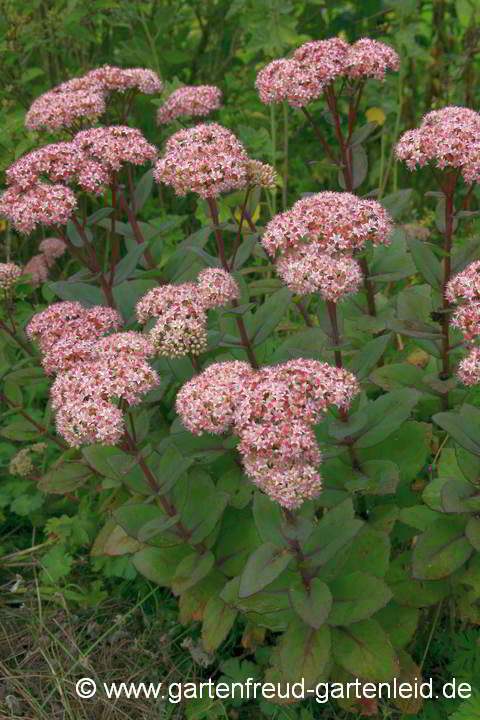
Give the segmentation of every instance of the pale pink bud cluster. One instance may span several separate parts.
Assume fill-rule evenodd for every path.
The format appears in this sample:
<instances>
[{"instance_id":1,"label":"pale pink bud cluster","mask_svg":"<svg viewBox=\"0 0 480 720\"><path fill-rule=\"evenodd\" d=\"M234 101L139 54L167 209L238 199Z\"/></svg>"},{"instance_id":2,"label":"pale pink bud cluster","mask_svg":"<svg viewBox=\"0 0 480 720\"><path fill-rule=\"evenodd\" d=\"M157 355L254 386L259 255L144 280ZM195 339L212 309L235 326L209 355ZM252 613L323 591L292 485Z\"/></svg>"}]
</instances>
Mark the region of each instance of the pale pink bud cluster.
<instances>
[{"instance_id":1,"label":"pale pink bud cluster","mask_svg":"<svg viewBox=\"0 0 480 720\"><path fill-rule=\"evenodd\" d=\"M247 363L235 362L218 363L211 366L183 386L177 395L176 406L183 423L192 433L199 434L206 432L221 434L231 430L240 438L238 449L242 456L246 473L258 487L283 506L290 509L298 507L304 500L315 497L321 489L321 480L316 467L322 460L311 425L322 421L330 403L345 409L361 388L352 373L315 360L300 359L254 371Z\"/></svg>"},{"instance_id":2,"label":"pale pink bud cluster","mask_svg":"<svg viewBox=\"0 0 480 720\"><path fill-rule=\"evenodd\" d=\"M11 289L19 279L23 272L21 268L17 265L13 263L9 262L10 263L0 263L0 290L5 291Z\"/></svg>"},{"instance_id":3,"label":"pale pink bud cluster","mask_svg":"<svg viewBox=\"0 0 480 720\"><path fill-rule=\"evenodd\" d=\"M280 253L276 266L279 274L293 292L304 294L317 291L327 300L336 302L346 295L357 291L361 280L361 272L357 262L351 256L361 251L369 241L374 245L389 244L393 227L391 218L383 206L375 201L358 198L352 194L326 191L302 198L290 209L273 217L266 227L261 242L268 254L273 258Z\"/></svg>"},{"instance_id":4,"label":"pale pink bud cluster","mask_svg":"<svg viewBox=\"0 0 480 720\"><path fill-rule=\"evenodd\" d=\"M255 186L268 189L275 189L278 181L278 176L276 170L271 165L255 160L249 160L247 163L247 185L254 188Z\"/></svg>"},{"instance_id":5,"label":"pale pink bud cluster","mask_svg":"<svg viewBox=\"0 0 480 720\"><path fill-rule=\"evenodd\" d=\"M247 167L248 157L244 147L231 131L215 123L198 125L192 128L180 131L171 136L167 142L164 156L156 162L154 176L157 182L162 182L173 187L177 195L183 196L188 192L194 192L205 198L218 196L220 193L244 187L247 183Z\"/></svg>"},{"instance_id":6,"label":"pale pink bud cluster","mask_svg":"<svg viewBox=\"0 0 480 720\"><path fill-rule=\"evenodd\" d=\"M434 162L439 169L445 169L450 167L460 169L466 183L471 184L480 180L480 114L468 108L462 107L450 106L442 109L429 112L424 118L419 128L407 131L400 139L395 150L397 158L404 160L410 170L414 170L418 164L421 167L430 162Z\"/></svg>"},{"instance_id":7,"label":"pale pink bud cluster","mask_svg":"<svg viewBox=\"0 0 480 720\"><path fill-rule=\"evenodd\" d=\"M278 59L271 62L257 74L256 86L262 102L268 104L286 101L294 107L301 108L321 97L325 88L334 80L340 78L365 78L372 77L383 81L388 70L397 70L399 66L399 58L396 52L389 46L374 40L363 38L351 45L340 38L335 37L324 40L309 42L298 48L291 59Z\"/></svg>"},{"instance_id":8,"label":"pale pink bud cluster","mask_svg":"<svg viewBox=\"0 0 480 720\"><path fill-rule=\"evenodd\" d=\"M157 124L164 124L169 123L181 116L205 116L214 110L220 107L222 92L217 86L201 85L203 86L188 86L182 87L174 91L157 111Z\"/></svg>"},{"instance_id":9,"label":"pale pink bud cluster","mask_svg":"<svg viewBox=\"0 0 480 720\"><path fill-rule=\"evenodd\" d=\"M48 272L57 258L61 257L66 252L66 245L61 239L52 237L46 238L40 243L39 247L40 253L32 256L25 266L23 272L27 274L31 275L31 283L35 286L42 284L48 279Z\"/></svg>"},{"instance_id":10,"label":"pale pink bud cluster","mask_svg":"<svg viewBox=\"0 0 480 720\"><path fill-rule=\"evenodd\" d=\"M221 269L209 268L200 273L196 283L187 283L180 285L166 285L154 288L147 293L136 305L137 320L142 324L151 318L156 318L156 322L148 336L159 354L171 357L182 356L188 354L196 355L201 353L207 348L207 309L224 305L239 297L239 290L235 280L230 274Z\"/></svg>"},{"instance_id":11,"label":"pale pink bud cluster","mask_svg":"<svg viewBox=\"0 0 480 720\"><path fill-rule=\"evenodd\" d=\"M0 214L4 215L19 233L30 234L39 225L45 225L50 226L67 224L77 206L75 195L71 189L59 184L50 185L39 181L24 191L19 185L13 185L7 188L0 198Z\"/></svg>"},{"instance_id":12,"label":"pale pink bud cluster","mask_svg":"<svg viewBox=\"0 0 480 720\"><path fill-rule=\"evenodd\" d=\"M52 130L58 130L65 127L70 127L77 121L86 119L92 122L106 112L106 103L109 92L114 90L122 92L131 89L137 89L144 93L150 93L158 92L162 89L163 85L157 74L150 70L139 68L132 68L124 69L110 66L106 66L92 71L81 77L70 80L61 84L40 96L33 102L27 114L25 123L26 127L33 130L45 128Z\"/></svg>"}]
</instances>

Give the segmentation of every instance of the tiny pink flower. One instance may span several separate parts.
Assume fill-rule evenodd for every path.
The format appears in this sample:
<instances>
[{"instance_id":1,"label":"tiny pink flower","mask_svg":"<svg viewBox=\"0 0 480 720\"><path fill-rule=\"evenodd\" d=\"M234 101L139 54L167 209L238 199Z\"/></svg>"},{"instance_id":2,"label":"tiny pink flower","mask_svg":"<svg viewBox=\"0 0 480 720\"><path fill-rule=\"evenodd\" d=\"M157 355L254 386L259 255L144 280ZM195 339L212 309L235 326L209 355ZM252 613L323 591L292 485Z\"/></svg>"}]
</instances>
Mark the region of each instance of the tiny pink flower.
<instances>
[{"instance_id":1,"label":"tiny pink flower","mask_svg":"<svg viewBox=\"0 0 480 720\"><path fill-rule=\"evenodd\" d=\"M17 231L24 234L31 234L38 225L66 225L77 207L77 202L72 190L62 185L48 185L44 183L38 183L25 190L17 185L9 186L0 198L0 213L7 217Z\"/></svg>"},{"instance_id":2,"label":"tiny pink flower","mask_svg":"<svg viewBox=\"0 0 480 720\"><path fill-rule=\"evenodd\" d=\"M0 290L4 291L8 290L13 287L25 270L13 263L9 262L10 263L0 263Z\"/></svg>"}]
</instances>

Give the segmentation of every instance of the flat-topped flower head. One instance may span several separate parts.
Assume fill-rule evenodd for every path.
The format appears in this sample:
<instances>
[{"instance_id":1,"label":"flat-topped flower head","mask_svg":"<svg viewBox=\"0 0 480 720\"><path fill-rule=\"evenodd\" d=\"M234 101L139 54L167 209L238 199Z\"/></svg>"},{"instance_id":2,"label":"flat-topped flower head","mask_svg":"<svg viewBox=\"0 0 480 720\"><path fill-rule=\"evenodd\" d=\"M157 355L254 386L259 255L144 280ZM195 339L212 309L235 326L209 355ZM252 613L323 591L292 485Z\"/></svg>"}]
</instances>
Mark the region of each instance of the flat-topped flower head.
<instances>
[{"instance_id":1,"label":"flat-topped flower head","mask_svg":"<svg viewBox=\"0 0 480 720\"><path fill-rule=\"evenodd\" d=\"M469 184L480 181L480 114L469 108L450 106L442 109L429 112L424 118L419 128L407 131L400 139L395 148L397 158L405 161L410 170L414 170L418 164L421 168L428 163L433 162L439 169L454 168L460 169L465 182Z\"/></svg>"},{"instance_id":2,"label":"flat-topped flower head","mask_svg":"<svg viewBox=\"0 0 480 720\"><path fill-rule=\"evenodd\" d=\"M349 47L348 43L339 37L332 37L332 38L316 41L308 42L298 48L295 52L293 58L303 67L307 67L313 69L318 79L322 82L324 86L336 78L344 74Z\"/></svg>"},{"instance_id":3,"label":"flat-topped flower head","mask_svg":"<svg viewBox=\"0 0 480 720\"><path fill-rule=\"evenodd\" d=\"M96 399L90 400L73 400L61 406L56 414L56 429L58 434L62 436L71 447L78 447L88 444L117 445L121 440L125 430L125 423L122 411L112 403Z\"/></svg>"},{"instance_id":4,"label":"flat-topped flower head","mask_svg":"<svg viewBox=\"0 0 480 720\"><path fill-rule=\"evenodd\" d=\"M93 361L95 357L94 346L94 340L80 339L75 333L71 334L66 331L45 353L42 358L42 367L47 375L51 375L68 371L78 366L84 366L85 363Z\"/></svg>"},{"instance_id":5,"label":"flat-topped flower head","mask_svg":"<svg viewBox=\"0 0 480 720\"><path fill-rule=\"evenodd\" d=\"M162 182L173 187L177 195L183 196L190 192L194 192L205 198L215 197L224 192L245 187L247 180L246 164L248 157L244 147L231 131L215 123L203 124L175 133L167 142L164 156L156 162L154 176L157 182Z\"/></svg>"},{"instance_id":6,"label":"flat-topped flower head","mask_svg":"<svg viewBox=\"0 0 480 720\"><path fill-rule=\"evenodd\" d=\"M222 92L217 86L202 85L200 86L188 86L182 87L174 91L157 111L157 124L164 124L169 123L181 116L205 116L214 110L220 107Z\"/></svg>"},{"instance_id":7,"label":"flat-topped flower head","mask_svg":"<svg viewBox=\"0 0 480 720\"><path fill-rule=\"evenodd\" d=\"M255 372L248 363L239 361L229 361L211 364L200 374L183 385L176 397L176 408L184 426L193 434L200 435L206 432L214 434L222 434L231 429L233 423L235 403L243 391L244 380Z\"/></svg>"},{"instance_id":8,"label":"flat-topped flower head","mask_svg":"<svg viewBox=\"0 0 480 720\"><path fill-rule=\"evenodd\" d=\"M54 130L71 127L76 121L89 120L93 122L106 111L106 104L105 93L98 87L90 86L86 82L84 88L72 89L72 84L64 83L56 88L41 95L33 102L26 116L25 125L29 130L39 130L43 129ZM74 87L79 87L77 83Z\"/></svg>"},{"instance_id":9,"label":"flat-topped flower head","mask_svg":"<svg viewBox=\"0 0 480 720\"><path fill-rule=\"evenodd\" d=\"M100 306L87 309L77 302L66 301L52 304L45 310L35 314L30 321L26 329L28 337L37 341L43 353L47 353L64 335L74 337L78 340L91 340L98 337L111 330L121 327L123 321L118 311L111 308Z\"/></svg>"},{"instance_id":10,"label":"flat-topped flower head","mask_svg":"<svg viewBox=\"0 0 480 720\"><path fill-rule=\"evenodd\" d=\"M275 169L271 165L255 160L249 160L247 164L247 185L251 187L260 187L268 189L275 189L278 181L278 175Z\"/></svg>"},{"instance_id":11,"label":"flat-topped flower head","mask_svg":"<svg viewBox=\"0 0 480 720\"><path fill-rule=\"evenodd\" d=\"M48 180L54 183L60 182L70 184L75 183L82 189L88 192L100 193L111 181L111 174L107 166L84 153L71 141L51 144L27 154L18 160L6 170L7 183L19 185L25 190L39 181Z\"/></svg>"},{"instance_id":12,"label":"flat-topped flower head","mask_svg":"<svg viewBox=\"0 0 480 720\"><path fill-rule=\"evenodd\" d=\"M309 424L316 423L322 420L331 403L340 408L347 408L353 398L361 391L355 376L343 368L337 368L323 362L301 358L273 366L265 366L245 382L244 392L236 406L235 415L236 427L240 430L245 425L252 423L276 424L281 425L299 420Z\"/></svg>"},{"instance_id":13,"label":"flat-topped flower head","mask_svg":"<svg viewBox=\"0 0 480 720\"><path fill-rule=\"evenodd\" d=\"M144 295L138 302L136 306L136 312L138 323L144 324L149 318L157 318L169 311L172 306L178 306L178 311L186 315L195 312L196 289L196 285L190 282L179 285L165 285L153 288Z\"/></svg>"},{"instance_id":14,"label":"flat-topped flower head","mask_svg":"<svg viewBox=\"0 0 480 720\"><path fill-rule=\"evenodd\" d=\"M400 58L393 48L386 44L369 38L361 38L348 48L348 52L345 61L345 73L348 77L355 78L370 77L380 80L384 80L387 70L398 71L400 64Z\"/></svg>"},{"instance_id":15,"label":"flat-topped flower head","mask_svg":"<svg viewBox=\"0 0 480 720\"><path fill-rule=\"evenodd\" d=\"M451 304L460 301L480 301L480 261L475 261L469 265L466 269L456 275L448 282L445 293L446 298Z\"/></svg>"},{"instance_id":16,"label":"flat-topped flower head","mask_svg":"<svg viewBox=\"0 0 480 720\"><path fill-rule=\"evenodd\" d=\"M44 238L39 245L39 249L43 255L48 266L49 267L60 257L65 253L67 245L59 238L54 237Z\"/></svg>"},{"instance_id":17,"label":"flat-topped flower head","mask_svg":"<svg viewBox=\"0 0 480 720\"><path fill-rule=\"evenodd\" d=\"M199 273L197 280L197 296L199 301L204 308L208 309L224 305L231 301L240 297L240 293L238 285L233 276L224 270L213 268L207 268Z\"/></svg>"},{"instance_id":18,"label":"flat-topped flower head","mask_svg":"<svg viewBox=\"0 0 480 720\"><path fill-rule=\"evenodd\" d=\"M276 261L276 271L292 292L302 295L317 292L326 300L337 302L348 295L357 292L362 282L363 276L358 262L351 257L334 257L325 253L320 243L312 242L288 251Z\"/></svg>"},{"instance_id":19,"label":"flat-topped flower head","mask_svg":"<svg viewBox=\"0 0 480 720\"><path fill-rule=\"evenodd\" d=\"M387 211L377 201L361 199L350 193L325 191L308 196L296 202L292 208L273 217L267 225L261 242L268 254L274 257L277 251L283 252L309 242L316 242L323 251L329 253L345 253L350 254L362 249L369 240L375 245L389 244L391 232L393 228L392 221Z\"/></svg>"},{"instance_id":20,"label":"flat-topped flower head","mask_svg":"<svg viewBox=\"0 0 480 720\"><path fill-rule=\"evenodd\" d=\"M99 357L95 342L91 342L89 356L61 370L51 388L52 406L55 411L65 404L77 399L84 401L97 398L103 401L115 399L123 399L131 405L138 404L146 393L160 383L158 375L149 365L144 358L122 353L117 354L111 353Z\"/></svg>"},{"instance_id":21,"label":"flat-topped flower head","mask_svg":"<svg viewBox=\"0 0 480 720\"><path fill-rule=\"evenodd\" d=\"M91 71L85 76L85 80L101 88L105 91L117 91L124 92L130 89L136 89L145 94L151 94L160 92L163 87L163 83L157 74L153 71L149 69L139 68L128 68L124 69L119 67L106 65Z\"/></svg>"},{"instance_id":22,"label":"flat-topped flower head","mask_svg":"<svg viewBox=\"0 0 480 720\"><path fill-rule=\"evenodd\" d=\"M74 194L71 189L59 184L51 185L44 183L38 183L25 190L17 185L8 186L0 198L0 211L12 224L17 231L23 234L31 234L38 225L54 226L55 225L66 225L77 207L77 202Z\"/></svg>"},{"instance_id":23,"label":"flat-topped flower head","mask_svg":"<svg viewBox=\"0 0 480 720\"><path fill-rule=\"evenodd\" d=\"M260 100L266 104L271 104L286 101L293 107L301 108L322 96L326 82L318 76L314 68L301 64L293 59L279 59L271 62L257 74L256 87L259 92Z\"/></svg>"},{"instance_id":24,"label":"flat-topped flower head","mask_svg":"<svg viewBox=\"0 0 480 720\"><path fill-rule=\"evenodd\" d=\"M73 139L73 145L88 156L100 161L112 170L118 171L124 163L130 163L136 165L140 165L154 160L157 155L157 149L147 141L139 129L123 126L108 126L99 128L93 128L79 132Z\"/></svg>"},{"instance_id":25,"label":"flat-topped flower head","mask_svg":"<svg viewBox=\"0 0 480 720\"><path fill-rule=\"evenodd\" d=\"M250 456L243 456L243 465L247 475L255 485L273 500L286 509L294 510L300 507L304 501L316 498L320 493L322 489L321 477L315 467L307 463L292 461L283 462L269 461L253 452Z\"/></svg>"},{"instance_id":26,"label":"flat-topped flower head","mask_svg":"<svg viewBox=\"0 0 480 720\"><path fill-rule=\"evenodd\" d=\"M480 383L480 347L475 347L470 352L460 363L457 369L457 373L456 374L458 378L463 384L468 386L475 385Z\"/></svg>"},{"instance_id":27,"label":"flat-topped flower head","mask_svg":"<svg viewBox=\"0 0 480 720\"><path fill-rule=\"evenodd\" d=\"M5 291L11 289L19 279L24 272L21 267L20 267L14 263L8 262L10 263L0 263L0 290Z\"/></svg>"}]
</instances>

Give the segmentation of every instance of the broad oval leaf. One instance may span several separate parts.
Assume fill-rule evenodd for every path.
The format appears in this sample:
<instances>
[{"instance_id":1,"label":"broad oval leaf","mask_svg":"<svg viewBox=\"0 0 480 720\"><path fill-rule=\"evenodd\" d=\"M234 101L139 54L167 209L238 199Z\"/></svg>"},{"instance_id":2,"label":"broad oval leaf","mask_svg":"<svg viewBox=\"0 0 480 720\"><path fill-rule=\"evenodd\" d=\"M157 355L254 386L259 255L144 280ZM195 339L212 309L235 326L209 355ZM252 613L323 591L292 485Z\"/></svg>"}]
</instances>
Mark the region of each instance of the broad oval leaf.
<instances>
[{"instance_id":1,"label":"broad oval leaf","mask_svg":"<svg viewBox=\"0 0 480 720\"><path fill-rule=\"evenodd\" d=\"M240 598L248 597L268 586L276 578L286 569L293 557L293 553L285 549L281 549L269 542L260 546L249 558L241 576L239 590L238 594Z\"/></svg>"},{"instance_id":2,"label":"broad oval leaf","mask_svg":"<svg viewBox=\"0 0 480 720\"><path fill-rule=\"evenodd\" d=\"M302 583L290 589L289 594L290 600L292 607L300 618L308 625L318 630L323 625L329 614L332 606L332 596L328 586L318 578L314 578L311 582L308 588Z\"/></svg>"}]
</instances>

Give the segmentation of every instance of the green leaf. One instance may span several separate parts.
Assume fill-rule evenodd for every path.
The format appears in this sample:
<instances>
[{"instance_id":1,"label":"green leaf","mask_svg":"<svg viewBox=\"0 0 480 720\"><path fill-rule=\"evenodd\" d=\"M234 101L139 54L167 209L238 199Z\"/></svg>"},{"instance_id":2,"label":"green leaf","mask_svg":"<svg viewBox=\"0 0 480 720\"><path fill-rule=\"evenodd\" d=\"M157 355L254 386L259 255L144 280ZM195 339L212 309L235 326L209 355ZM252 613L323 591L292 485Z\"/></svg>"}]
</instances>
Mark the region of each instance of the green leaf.
<instances>
[{"instance_id":1,"label":"green leaf","mask_svg":"<svg viewBox=\"0 0 480 720\"><path fill-rule=\"evenodd\" d=\"M329 615L332 605L332 595L327 585L318 578L314 578L307 589L302 581L289 590L289 596L292 607L300 618L309 626L318 629L322 626Z\"/></svg>"},{"instance_id":2,"label":"green leaf","mask_svg":"<svg viewBox=\"0 0 480 720\"><path fill-rule=\"evenodd\" d=\"M419 530L423 531L427 529L430 524L441 517L440 513L435 511L424 505L414 505L414 506L403 508L400 511L398 519L402 522Z\"/></svg>"},{"instance_id":3,"label":"green leaf","mask_svg":"<svg viewBox=\"0 0 480 720\"><path fill-rule=\"evenodd\" d=\"M134 212L138 213L143 207L151 192L153 185L153 169L148 169L142 176L140 180L137 184L134 193L133 205L134 207Z\"/></svg>"},{"instance_id":4,"label":"green leaf","mask_svg":"<svg viewBox=\"0 0 480 720\"><path fill-rule=\"evenodd\" d=\"M465 530L465 534L467 538L473 547L477 552L480 552L480 520L476 517L471 517L468 521Z\"/></svg>"},{"instance_id":5,"label":"green leaf","mask_svg":"<svg viewBox=\"0 0 480 720\"><path fill-rule=\"evenodd\" d=\"M324 514L309 537L300 543L304 555L309 564L316 568L322 567L336 556L342 550L350 546L364 524L361 520L354 518L352 499L348 498Z\"/></svg>"},{"instance_id":6,"label":"green leaf","mask_svg":"<svg viewBox=\"0 0 480 720\"><path fill-rule=\"evenodd\" d=\"M387 209L394 219L399 220L405 212L411 205L413 192L413 188L406 188L384 196L380 201L383 206Z\"/></svg>"},{"instance_id":7,"label":"green leaf","mask_svg":"<svg viewBox=\"0 0 480 720\"><path fill-rule=\"evenodd\" d=\"M328 625L348 625L370 617L381 608L385 606L392 597L392 593L382 580L362 572L355 572L341 576L329 584L333 600L333 604L328 620Z\"/></svg>"},{"instance_id":8,"label":"green leaf","mask_svg":"<svg viewBox=\"0 0 480 720\"><path fill-rule=\"evenodd\" d=\"M413 319L415 322L419 320L426 322L429 318L432 307L432 301L431 297L432 289L426 284L407 287L400 291L396 297L397 316L400 321L409 321Z\"/></svg>"},{"instance_id":9,"label":"green leaf","mask_svg":"<svg viewBox=\"0 0 480 720\"><path fill-rule=\"evenodd\" d=\"M428 244L413 237L408 237L407 242L413 260L418 271L429 285L439 291L442 286L442 271L441 264L433 252L429 249Z\"/></svg>"},{"instance_id":10,"label":"green leaf","mask_svg":"<svg viewBox=\"0 0 480 720\"><path fill-rule=\"evenodd\" d=\"M359 438L354 445L359 448L366 448L376 445L385 439L401 426L408 418L412 410L418 401L419 395L416 390L406 388L401 390L395 390L380 397L375 401L367 406L368 419L367 430L362 430Z\"/></svg>"},{"instance_id":11,"label":"green leaf","mask_svg":"<svg viewBox=\"0 0 480 720\"><path fill-rule=\"evenodd\" d=\"M138 572L152 582L162 586L170 586L174 574L179 564L191 550L187 545L178 545L164 548L150 547L144 548L135 553L132 559L134 565Z\"/></svg>"},{"instance_id":12,"label":"green leaf","mask_svg":"<svg viewBox=\"0 0 480 720\"><path fill-rule=\"evenodd\" d=\"M476 455L480 455L480 442L477 441L478 435L476 429L479 425L480 421L480 410L470 406L471 411L463 414L451 411L439 413L435 414L432 419L438 425L445 430L463 447Z\"/></svg>"},{"instance_id":13,"label":"green leaf","mask_svg":"<svg viewBox=\"0 0 480 720\"><path fill-rule=\"evenodd\" d=\"M401 481L408 481L415 477L425 464L430 450L428 438L428 432L430 427L426 424L408 420L386 439L380 443L371 447L358 449L357 453L361 464L368 460L375 460L379 458L387 458L399 467Z\"/></svg>"},{"instance_id":14,"label":"green leaf","mask_svg":"<svg viewBox=\"0 0 480 720\"><path fill-rule=\"evenodd\" d=\"M344 558L339 558L332 564L332 568L337 576L340 569L343 574L361 571L382 579L388 570L390 557L391 545L389 536L385 533L378 530L365 523L355 538L354 543L347 547L344 553Z\"/></svg>"},{"instance_id":15,"label":"green leaf","mask_svg":"<svg viewBox=\"0 0 480 720\"><path fill-rule=\"evenodd\" d=\"M208 551L200 555L197 553L192 553L186 556L179 564L172 578L172 590L174 594L178 595L186 591L195 585L208 575L214 566L215 558L212 552Z\"/></svg>"},{"instance_id":16,"label":"green leaf","mask_svg":"<svg viewBox=\"0 0 480 720\"><path fill-rule=\"evenodd\" d=\"M177 513L171 516L161 516L155 517L145 523L138 531L138 540L142 542L148 542L150 539L174 526L180 519L180 514Z\"/></svg>"},{"instance_id":17,"label":"green leaf","mask_svg":"<svg viewBox=\"0 0 480 720\"><path fill-rule=\"evenodd\" d=\"M261 542L250 511L243 513L236 512L228 507L223 516L220 531L215 547L215 553L217 560L217 566L228 576L232 577L242 572L248 558Z\"/></svg>"},{"instance_id":18,"label":"green leaf","mask_svg":"<svg viewBox=\"0 0 480 720\"><path fill-rule=\"evenodd\" d=\"M388 391L405 387L413 387L423 392L433 392L423 384L424 372L418 367L405 363L395 363L376 368L370 375L370 380L385 390Z\"/></svg>"},{"instance_id":19,"label":"green leaf","mask_svg":"<svg viewBox=\"0 0 480 720\"><path fill-rule=\"evenodd\" d=\"M280 321L285 313L291 301L292 293L286 288L282 288L270 296L252 316L245 315L245 324L253 345L258 345L268 338Z\"/></svg>"},{"instance_id":20,"label":"green leaf","mask_svg":"<svg viewBox=\"0 0 480 720\"><path fill-rule=\"evenodd\" d=\"M345 438L355 436L366 424L368 419L367 412L360 410L348 415L346 421L340 421L330 417L327 418L328 426L328 435L337 440L344 440Z\"/></svg>"},{"instance_id":21,"label":"green leaf","mask_svg":"<svg viewBox=\"0 0 480 720\"><path fill-rule=\"evenodd\" d=\"M385 579L393 593L394 600L400 604L410 607L419 608L431 606L437 603L450 592L450 585L446 580L424 581L419 581L412 578L411 573L411 551L406 551L401 553L391 561L390 566L386 575Z\"/></svg>"},{"instance_id":22,"label":"green leaf","mask_svg":"<svg viewBox=\"0 0 480 720\"><path fill-rule=\"evenodd\" d=\"M144 253L146 248L146 244L140 244L132 248L118 263L115 268L114 281L115 286L126 280L132 274L136 267L140 258Z\"/></svg>"},{"instance_id":23,"label":"green leaf","mask_svg":"<svg viewBox=\"0 0 480 720\"><path fill-rule=\"evenodd\" d=\"M332 650L334 659L337 664L355 677L361 675L362 679L378 682L387 682L397 675L398 669L398 662L394 650L390 641L379 623L372 619L368 619L345 627L332 629Z\"/></svg>"},{"instance_id":24,"label":"green leaf","mask_svg":"<svg viewBox=\"0 0 480 720\"><path fill-rule=\"evenodd\" d=\"M161 508L154 504L148 504L129 501L119 507L113 512L113 516L117 522L125 531L130 536L139 539L139 535L143 527L155 520L162 521L170 519Z\"/></svg>"},{"instance_id":25,"label":"green leaf","mask_svg":"<svg viewBox=\"0 0 480 720\"><path fill-rule=\"evenodd\" d=\"M157 493L163 494L169 491L175 485L178 480L192 465L193 459L188 457L184 457L175 445L171 444L166 447L162 452L154 451L147 461L148 465L160 487Z\"/></svg>"},{"instance_id":26,"label":"green leaf","mask_svg":"<svg viewBox=\"0 0 480 720\"><path fill-rule=\"evenodd\" d=\"M383 629L387 634L394 648L398 650L405 647L412 639L418 626L419 616L419 612L417 608L408 607L401 605L394 601L391 601L383 608L376 613L374 619L379 622Z\"/></svg>"},{"instance_id":27,"label":"green leaf","mask_svg":"<svg viewBox=\"0 0 480 720\"><path fill-rule=\"evenodd\" d=\"M271 543L279 547L283 547L288 544L282 531L283 525L283 517L281 509L278 503L271 501L265 494L255 491L253 505L253 515L256 526L261 538L265 542Z\"/></svg>"},{"instance_id":28,"label":"green leaf","mask_svg":"<svg viewBox=\"0 0 480 720\"><path fill-rule=\"evenodd\" d=\"M8 425L4 426L0 429L0 434L4 437L17 442L22 441L31 441L37 439L43 435L34 425L25 418L21 417L15 417Z\"/></svg>"},{"instance_id":29,"label":"green leaf","mask_svg":"<svg viewBox=\"0 0 480 720\"><path fill-rule=\"evenodd\" d=\"M59 281L57 282L49 282L47 285L48 289L54 293L63 300L74 301L78 301L87 307L92 307L96 305L103 305L105 302L105 298L102 292L99 288L84 282Z\"/></svg>"},{"instance_id":30,"label":"green leaf","mask_svg":"<svg viewBox=\"0 0 480 720\"><path fill-rule=\"evenodd\" d=\"M86 222L86 226L91 226L95 224L101 220L107 218L111 215L113 211L113 207L102 207L88 216Z\"/></svg>"},{"instance_id":31,"label":"green leaf","mask_svg":"<svg viewBox=\"0 0 480 720\"><path fill-rule=\"evenodd\" d=\"M363 463L361 467L362 471L362 475L360 478L360 486L357 488L367 494L384 495L394 493L400 480L399 469L397 465L389 460L370 460ZM349 481L344 485L349 489L355 489L355 481Z\"/></svg>"},{"instance_id":32,"label":"green leaf","mask_svg":"<svg viewBox=\"0 0 480 720\"><path fill-rule=\"evenodd\" d=\"M43 556L41 561L43 568L40 574L40 578L43 583L50 584L57 584L59 580L68 575L73 565L74 561L73 557L67 552L63 546L58 545L53 547Z\"/></svg>"},{"instance_id":33,"label":"green leaf","mask_svg":"<svg viewBox=\"0 0 480 720\"><path fill-rule=\"evenodd\" d=\"M365 379L375 366L384 353L390 342L392 337L392 333L385 333L366 343L354 356L350 364L349 369L355 374L358 379Z\"/></svg>"},{"instance_id":34,"label":"green leaf","mask_svg":"<svg viewBox=\"0 0 480 720\"><path fill-rule=\"evenodd\" d=\"M240 578L239 598L244 598L257 593L272 582L286 569L293 557L293 553L285 549L280 549L271 543L265 543L259 547L249 558Z\"/></svg>"},{"instance_id":35,"label":"green leaf","mask_svg":"<svg viewBox=\"0 0 480 720\"><path fill-rule=\"evenodd\" d=\"M281 674L285 680L295 681L304 680L306 689L312 687L323 676L330 658L331 646L331 637L330 630L327 626L323 626L319 629L315 629L305 624L301 620L295 619L290 624L287 631L280 638L277 648L277 653L279 658Z\"/></svg>"},{"instance_id":36,"label":"green leaf","mask_svg":"<svg viewBox=\"0 0 480 720\"><path fill-rule=\"evenodd\" d=\"M63 494L74 490L84 485L91 476L91 470L82 463L76 462L65 462L63 465L44 474L38 481L38 488L44 492L56 494Z\"/></svg>"},{"instance_id":37,"label":"green leaf","mask_svg":"<svg viewBox=\"0 0 480 720\"><path fill-rule=\"evenodd\" d=\"M201 635L203 646L208 653L214 653L224 640L225 640L233 625L238 612L230 607L219 597L213 595L207 603L204 611Z\"/></svg>"},{"instance_id":38,"label":"green leaf","mask_svg":"<svg viewBox=\"0 0 480 720\"><path fill-rule=\"evenodd\" d=\"M361 185L367 176L368 170L368 157L364 148L361 144L357 144L352 147L351 156L352 182L352 189L354 190ZM345 178L344 170L340 170L338 174L338 182L341 188L345 190L347 186Z\"/></svg>"},{"instance_id":39,"label":"green leaf","mask_svg":"<svg viewBox=\"0 0 480 720\"><path fill-rule=\"evenodd\" d=\"M362 142L374 132L379 125L375 122L367 122L367 123L357 128L352 134L348 143L351 148L358 144Z\"/></svg>"},{"instance_id":40,"label":"green leaf","mask_svg":"<svg viewBox=\"0 0 480 720\"><path fill-rule=\"evenodd\" d=\"M444 517L432 523L418 539L413 551L412 573L414 578L422 580L437 580L449 576L465 563L473 552L473 548L465 536L465 519L461 517Z\"/></svg>"},{"instance_id":41,"label":"green leaf","mask_svg":"<svg viewBox=\"0 0 480 720\"><path fill-rule=\"evenodd\" d=\"M391 282L415 275L415 267L408 253L405 238L405 233L399 229L395 229L390 236L391 244L388 246L382 245L373 249L373 260L369 264L369 274L375 282L381 281L386 282Z\"/></svg>"},{"instance_id":42,"label":"green leaf","mask_svg":"<svg viewBox=\"0 0 480 720\"><path fill-rule=\"evenodd\" d=\"M321 359L323 350L327 343L327 338L324 332L319 328L312 328L302 331L293 333L286 338L275 351L270 360L273 363L285 362L293 358L302 357L316 359Z\"/></svg>"}]
</instances>

